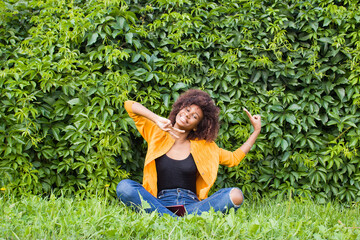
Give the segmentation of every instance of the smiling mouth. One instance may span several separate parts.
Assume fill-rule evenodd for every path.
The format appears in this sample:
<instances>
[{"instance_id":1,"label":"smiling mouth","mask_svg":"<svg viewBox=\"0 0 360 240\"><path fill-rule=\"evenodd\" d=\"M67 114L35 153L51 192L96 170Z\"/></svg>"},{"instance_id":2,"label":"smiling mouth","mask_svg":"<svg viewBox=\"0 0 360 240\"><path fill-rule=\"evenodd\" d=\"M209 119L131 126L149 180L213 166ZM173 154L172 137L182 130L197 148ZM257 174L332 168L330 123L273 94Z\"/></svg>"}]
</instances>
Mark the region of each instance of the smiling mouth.
<instances>
[{"instance_id":1,"label":"smiling mouth","mask_svg":"<svg viewBox=\"0 0 360 240\"><path fill-rule=\"evenodd\" d=\"M187 123L187 120L182 116L179 117L179 118L183 123Z\"/></svg>"}]
</instances>

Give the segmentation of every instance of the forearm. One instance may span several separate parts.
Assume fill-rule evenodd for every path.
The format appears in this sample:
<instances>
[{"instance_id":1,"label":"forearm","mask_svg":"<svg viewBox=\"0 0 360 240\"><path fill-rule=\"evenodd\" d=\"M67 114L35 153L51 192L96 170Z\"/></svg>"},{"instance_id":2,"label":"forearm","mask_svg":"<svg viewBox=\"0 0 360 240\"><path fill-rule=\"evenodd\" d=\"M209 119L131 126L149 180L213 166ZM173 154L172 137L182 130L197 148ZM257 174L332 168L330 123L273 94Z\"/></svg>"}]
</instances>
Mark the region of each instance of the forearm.
<instances>
[{"instance_id":1,"label":"forearm","mask_svg":"<svg viewBox=\"0 0 360 240\"><path fill-rule=\"evenodd\" d=\"M132 105L132 110L134 114L140 115L154 122L155 123L159 118L160 117L145 107L141 104L137 102L134 102Z\"/></svg>"},{"instance_id":2,"label":"forearm","mask_svg":"<svg viewBox=\"0 0 360 240\"><path fill-rule=\"evenodd\" d=\"M250 136L247 140L240 148L246 155L250 150L251 148L254 144L257 138L260 133L260 130L255 130Z\"/></svg>"}]
</instances>

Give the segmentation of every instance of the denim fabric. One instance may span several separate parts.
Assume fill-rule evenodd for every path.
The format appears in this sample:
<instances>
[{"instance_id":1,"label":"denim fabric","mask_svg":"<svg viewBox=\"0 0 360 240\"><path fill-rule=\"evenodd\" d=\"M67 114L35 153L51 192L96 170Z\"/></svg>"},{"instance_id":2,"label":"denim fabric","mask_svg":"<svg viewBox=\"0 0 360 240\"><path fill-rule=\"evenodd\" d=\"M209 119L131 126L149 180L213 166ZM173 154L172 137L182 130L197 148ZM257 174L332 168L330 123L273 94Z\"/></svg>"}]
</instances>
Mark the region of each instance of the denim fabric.
<instances>
[{"instance_id":1,"label":"denim fabric","mask_svg":"<svg viewBox=\"0 0 360 240\"><path fill-rule=\"evenodd\" d=\"M201 201L197 198L196 194L189 190L180 188L174 189L163 190L158 194L158 198L156 198L152 195L140 184L131 180L127 179L121 181L118 185L116 191L120 200L127 205L138 209L147 205L141 202L140 194L143 200L145 200L150 206L144 209L147 212L152 212L156 210L160 215L166 214L175 215L164 206L180 205L184 205L188 214L200 214L209 211L212 207L215 211L219 211L226 213L229 209L234 208L236 211L240 206L234 205L230 198L230 193L233 188L225 188L218 191L206 199Z\"/></svg>"}]
</instances>

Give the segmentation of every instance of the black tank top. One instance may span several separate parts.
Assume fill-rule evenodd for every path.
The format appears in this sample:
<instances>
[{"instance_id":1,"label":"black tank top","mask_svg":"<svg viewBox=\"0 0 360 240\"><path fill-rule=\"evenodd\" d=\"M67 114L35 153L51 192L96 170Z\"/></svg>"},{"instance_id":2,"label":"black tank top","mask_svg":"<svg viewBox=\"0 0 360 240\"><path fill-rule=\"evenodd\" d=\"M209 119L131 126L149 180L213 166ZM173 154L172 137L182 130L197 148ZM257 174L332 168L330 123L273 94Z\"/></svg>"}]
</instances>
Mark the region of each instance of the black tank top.
<instances>
[{"instance_id":1,"label":"black tank top","mask_svg":"<svg viewBox=\"0 0 360 240\"><path fill-rule=\"evenodd\" d=\"M197 168L194 161L193 156L190 154L186 159L182 160L175 160L170 158L165 154L157 159L156 160L156 166L158 179L157 183L158 187L158 192L165 189L170 189L181 188L190 190L196 194L196 178Z\"/></svg>"}]
</instances>

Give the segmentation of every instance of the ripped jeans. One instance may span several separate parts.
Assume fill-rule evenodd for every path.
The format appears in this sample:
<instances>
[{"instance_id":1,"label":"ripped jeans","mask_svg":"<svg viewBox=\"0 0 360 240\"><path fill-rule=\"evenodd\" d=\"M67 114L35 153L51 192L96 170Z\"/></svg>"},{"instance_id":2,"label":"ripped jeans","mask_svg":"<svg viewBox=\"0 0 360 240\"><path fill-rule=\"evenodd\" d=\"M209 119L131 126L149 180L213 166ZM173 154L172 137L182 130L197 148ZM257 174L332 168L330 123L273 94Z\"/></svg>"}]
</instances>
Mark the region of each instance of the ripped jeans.
<instances>
[{"instance_id":1,"label":"ripped jeans","mask_svg":"<svg viewBox=\"0 0 360 240\"><path fill-rule=\"evenodd\" d=\"M230 193L233 188L227 188L221 189L202 201L199 200L195 193L189 190L180 188L174 189L168 189L160 191L157 198L152 195L140 184L132 180L126 179L120 182L117 187L116 192L119 199L128 206L135 207L135 209L143 209L147 212L157 211L160 215L167 214L175 216L171 211L166 208L166 206L179 205L184 205L186 210L187 214L200 214L203 212L207 212L212 208L216 211L220 211L225 213L230 209L234 207L235 211L242 205L235 205L230 198Z\"/></svg>"}]
</instances>

